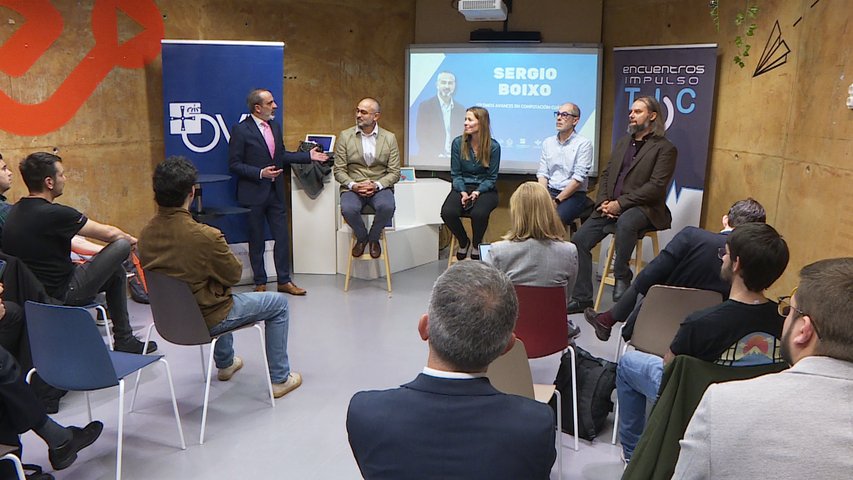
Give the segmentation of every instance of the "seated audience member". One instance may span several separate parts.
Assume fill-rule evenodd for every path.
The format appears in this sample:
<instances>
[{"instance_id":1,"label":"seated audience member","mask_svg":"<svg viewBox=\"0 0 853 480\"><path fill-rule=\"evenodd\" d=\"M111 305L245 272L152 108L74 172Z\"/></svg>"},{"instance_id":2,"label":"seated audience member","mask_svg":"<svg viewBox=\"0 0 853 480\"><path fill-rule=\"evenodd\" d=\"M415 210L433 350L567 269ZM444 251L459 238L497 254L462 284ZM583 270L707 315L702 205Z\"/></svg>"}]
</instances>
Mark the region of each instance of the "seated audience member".
<instances>
[{"instance_id":1,"label":"seated audience member","mask_svg":"<svg viewBox=\"0 0 853 480\"><path fill-rule=\"evenodd\" d=\"M633 331L633 325L642 302L638 297L645 296L652 285L662 285L710 290L720 292L724 298L728 297L730 284L719 276L721 261L718 251L725 246L727 235L739 225L755 222L765 223L766 215L763 205L751 198L736 202L722 218L723 230L718 233L710 232L696 227L688 226L678 232L657 257L642 270L624 294L608 312L596 313L591 307L584 310L584 318L595 328L596 336L603 341L608 341L614 323L627 321L623 331L623 338L629 340Z\"/></svg>"},{"instance_id":2,"label":"seated audience member","mask_svg":"<svg viewBox=\"0 0 853 480\"><path fill-rule=\"evenodd\" d=\"M574 129L579 122L581 113L579 107L572 103L565 103L555 111L557 135L544 139L537 174L538 182L547 188L555 204L559 217L564 225L568 225L583 213L587 199L588 175L593 163L593 143Z\"/></svg>"},{"instance_id":3,"label":"seated audience member","mask_svg":"<svg viewBox=\"0 0 853 480\"><path fill-rule=\"evenodd\" d=\"M341 185L340 203L342 215L353 230L356 240L351 253L355 257L360 257L368 245L371 258L378 258L381 254L381 247L379 241L382 230L390 221L395 211L394 184L400 180L400 164L399 151L395 135L388 130L379 128L378 121L381 115L381 108L378 101L369 97L361 100L356 108L356 125L340 133L335 148L334 171L335 178ZM376 215L369 231L365 227L361 214L362 208L368 205L374 209Z\"/></svg>"},{"instance_id":4,"label":"seated audience member","mask_svg":"<svg viewBox=\"0 0 853 480\"><path fill-rule=\"evenodd\" d=\"M47 444L50 463L54 470L61 470L67 468L76 460L78 452L93 443L102 432L103 424L96 420L81 428L73 426L63 427L48 417L42 405L29 386L24 382L21 369L8 351L0 346L0 443L19 447L19 457L21 446L19 435L32 429ZM10 462L0 462L0 478L15 478ZM41 479L54 478L50 475L41 475Z\"/></svg>"},{"instance_id":5,"label":"seated audience member","mask_svg":"<svg viewBox=\"0 0 853 480\"><path fill-rule=\"evenodd\" d=\"M19 351L23 322L23 309L18 305L10 301L6 301L0 297L0 347L11 353L14 358L19 358ZM0 282L0 296L4 293L4 285Z\"/></svg>"},{"instance_id":6,"label":"seated audience member","mask_svg":"<svg viewBox=\"0 0 853 480\"><path fill-rule=\"evenodd\" d=\"M232 294L231 289L241 278L242 266L226 242L223 234L215 228L195 221L188 210L194 196L198 172L186 158L173 156L158 164L153 175L153 187L158 211L141 233L139 245L140 259L144 270L161 273L188 283L212 335L218 335L242 326L261 321L265 322L266 350L274 396L278 398L299 387L302 382L301 374L291 371L287 351L289 320L289 309L286 295L278 292L256 292ZM228 333L220 337L215 346L214 355L219 381L228 381L243 365L242 359L234 355L232 334Z\"/></svg>"},{"instance_id":7,"label":"seated audience member","mask_svg":"<svg viewBox=\"0 0 853 480\"><path fill-rule=\"evenodd\" d=\"M761 332L777 339L781 337L783 318L777 313L777 304L767 299L763 293L785 270L789 257L787 244L771 226L761 223L750 223L738 227L727 237L720 276L731 283L729 299L718 305L689 314L678 330L665 358L637 351L629 351L621 358L617 367L616 387L619 404L619 432L625 460L629 461L645 426L646 403L656 401L665 364L677 355L687 355L711 362L718 360L743 338L750 334ZM767 351L759 352L771 357L771 362L776 355L773 343L765 343Z\"/></svg>"},{"instance_id":8,"label":"seated audience member","mask_svg":"<svg viewBox=\"0 0 853 480\"><path fill-rule=\"evenodd\" d=\"M28 156L20 164L21 175L29 191L29 195L20 199L11 209L2 233L4 251L24 262L43 285L48 295L68 305L88 305L99 292L105 292L108 313L113 324L114 350L141 354L144 346L133 334L127 310L126 273L121 264L129 255L136 238L113 226L98 223L73 208L55 203L55 199L63 194L66 179L61 158L50 153L38 152ZM88 263L74 266L70 257L72 240L76 234L108 243L106 247ZM147 353L157 350L156 342L149 342Z\"/></svg>"},{"instance_id":9,"label":"seated audience member","mask_svg":"<svg viewBox=\"0 0 853 480\"><path fill-rule=\"evenodd\" d=\"M479 259L478 247L484 236L488 225L490 213L498 206L498 194L496 188L501 152L499 143L491 137L489 114L485 108L475 106L467 109L462 135L454 139L451 146L451 170L452 188L441 209L441 217L459 243L457 259L464 260L470 250L472 259ZM469 239L460 219L465 211L471 216L473 239Z\"/></svg>"},{"instance_id":10,"label":"seated audience member","mask_svg":"<svg viewBox=\"0 0 853 480\"><path fill-rule=\"evenodd\" d=\"M593 307L592 266L592 250L607 234L605 228L615 228L614 241L615 245L613 302L618 301L630 284L633 275L629 265L639 234L644 231L669 229L671 224L671 213L666 205L667 190L676 168L677 149L665 136L665 125L660 103L653 97L643 96L634 100L629 113L628 135L620 139L613 148L609 164L601 174L595 206L595 210L574 235L571 241L578 247L579 263L579 272L573 300L570 304L569 313L582 313L586 307Z\"/></svg>"},{"instance_id":11,"label":"seated audience member","mask_svg":"<svg viewBox=\"0 0 853 480\"><path fill-rule=\"evenodd\" d=\"M799 286L790 297L780 298L780 312L785 314L781 348L783 357L793 367L786 371L749 380L711 385L705 393L686 431L673 479L763 478L799 480L808 478L835 479L850 478L852 473L853 419L851 407L853 396L853 257L821 260L801 269Z\"/></svg>"},{"instance_id":12,"label":"seated audience member","mask_svg":"<svg viewBox=\"0 0 853 480\"><path fill-rule=\"evenodd\" d=\"M525 182L518 187L510 199L510 229L502 241L492 244L489 254L491 264L506 274L515 285L544 286L565 286L567 302L570 298L577 275L577 250L574 244L564 241L565 229L558 216L548 191L544 186L535 182ZM573 327L570 335L579 333L578 327Z\"/></svg>"},{"instance_id":13,"label":"seated audience member","mask_svg":"<svg viewBox=\"0 0 853 480\"><path fill-rule=\"evenodd\" d=\"M2 154L0 154L0 250L2 250L2 231L9 213L12 207L8 202L5 193L11 188L12 172L4 160Z\"/></svg>"},{"instance_id":14,"label":"seated audience member","mask_svg":"<svg viewBox=\"0 0 853 480\"><path fill-rule=\"evenodd\" d=\"M428 342L429 353L426 367L414 381L392 390L359 392L353 396L348 409L347 424L350 445L363 477L369 480L427 478L547 479L555 458L555 425L553 413L546 405L519 396L504 394L492 387L485 374L489 364L512 347L515 340L513 333L518 310L516 296L510 280L496 269L480 262L465 262L452 266L438 278L432 292L428 313L421 317L418 328L421 338Z\"/></svg>"}]
</instances>

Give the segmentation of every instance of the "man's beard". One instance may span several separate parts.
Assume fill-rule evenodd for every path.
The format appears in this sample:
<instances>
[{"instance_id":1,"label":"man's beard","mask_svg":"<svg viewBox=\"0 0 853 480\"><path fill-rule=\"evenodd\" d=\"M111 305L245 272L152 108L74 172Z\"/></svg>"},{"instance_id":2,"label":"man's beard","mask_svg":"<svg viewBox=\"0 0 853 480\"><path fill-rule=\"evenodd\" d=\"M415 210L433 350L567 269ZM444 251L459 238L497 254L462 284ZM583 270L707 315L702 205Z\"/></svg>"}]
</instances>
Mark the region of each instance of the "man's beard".
<instances>
[{"instance_id":1,"label":"man's beard","mask_svg":"<svg viewBox=\"0 0 853 480\"><path fill-rule=\"evenodd\" d=\"M720 273L720 278L730 284L732 283L733 275L733 270L731 264L727 265L724 263L721 268Z\"/></svg>"},{"instance_id":2,"label":"man's beard","mask_svg":"<svg viewBox=\"0 0 853 480\"><path fill-rule=\"evenodd\" d=\"M627 128L627 133L632 135L640 132L645 130L649 128L651 124L648 120L642 124L629 124Z\"/></svg>"},{"instance_id":3,"label":"man's beard","mask_svg":"<svg viewBox=\"0 0 853 480\"><path fill-rule=\"evenodd\" d=\"M780 352L783 359L788 365L792 366L794 364L790 349L790 339L792 332L790 327L787 331L783 331L782 336L780 340L781 344Z\"/></svg>"}]
</instances>

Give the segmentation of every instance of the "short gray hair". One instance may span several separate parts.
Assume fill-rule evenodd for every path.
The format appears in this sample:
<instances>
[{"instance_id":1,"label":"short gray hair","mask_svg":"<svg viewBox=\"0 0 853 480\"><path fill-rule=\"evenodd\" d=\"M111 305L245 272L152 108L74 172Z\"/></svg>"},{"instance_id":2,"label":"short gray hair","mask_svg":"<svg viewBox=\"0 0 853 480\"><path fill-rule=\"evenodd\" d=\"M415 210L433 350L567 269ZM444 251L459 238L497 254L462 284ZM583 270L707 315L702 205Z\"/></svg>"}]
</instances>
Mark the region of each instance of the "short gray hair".
<instances>
[{"instance_id":1,"label":"short gray hair","mask_svg":"<svg viewBox=\"0 0 853 480\"><path fill-rule=\"evenodd\" d=\"M256 88L249 92L247 96L246 102L250 112L254 112L254 106L262 103L261 94L265 92L272 93L268 90L263 88Z\"/></svg>"},{"instance_id":2,"label":"short gray hair","mask_svg":"<svg viewBox=\"0 0 853 480\"><path fill-rule=\"evenodd\" d=\"M452 266L439 277L434 285L429 304L429 340L431 349L442 359L462 371L472 372L485 370L489 364L504 352L515 326L518 313L518 303L513 285L507 276L493 267L479 261L465 261Z\"/></svg>"}]
</instances>

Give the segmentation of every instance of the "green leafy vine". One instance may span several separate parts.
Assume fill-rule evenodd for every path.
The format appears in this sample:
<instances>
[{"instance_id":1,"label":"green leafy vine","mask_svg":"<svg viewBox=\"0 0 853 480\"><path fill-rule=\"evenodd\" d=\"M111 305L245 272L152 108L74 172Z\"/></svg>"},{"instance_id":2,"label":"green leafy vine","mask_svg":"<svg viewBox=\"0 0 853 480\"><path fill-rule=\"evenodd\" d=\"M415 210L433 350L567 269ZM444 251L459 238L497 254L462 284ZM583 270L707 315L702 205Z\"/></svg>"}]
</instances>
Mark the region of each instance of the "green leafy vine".
<instances>
[{"instance_id":1,"label":"green leafy vine","mask_svg":"<svg viewBox=\"0 0 853 480\"><path fill-rule=\"evenodd\" d=\"M748 40L754 36L757 29L757 25L755 21L759 12L759 8L756 4L750 5L749 0L745 1L745 9L737 11L734 19L734 23L737 28L737 34L734 40L737 49L737 53L733 59L734 63L743 69L745 66L744 58L749 56L751 45ZM720 28L719 0L710 0L709 5L711 18L714 23L716 31L719 32Z\"/></svg>"}]
</instances>

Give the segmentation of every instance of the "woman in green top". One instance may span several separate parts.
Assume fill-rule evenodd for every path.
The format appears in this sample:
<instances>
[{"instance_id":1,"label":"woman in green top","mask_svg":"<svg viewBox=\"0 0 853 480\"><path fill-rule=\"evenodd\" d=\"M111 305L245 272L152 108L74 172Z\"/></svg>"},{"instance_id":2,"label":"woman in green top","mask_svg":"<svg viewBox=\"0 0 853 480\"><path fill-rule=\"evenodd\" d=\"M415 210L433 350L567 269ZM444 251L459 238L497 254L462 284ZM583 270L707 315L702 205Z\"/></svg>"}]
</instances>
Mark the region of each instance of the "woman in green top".
<instances>
[{"instance_id":1,"label":"woman in green top","mask_svg":"<svg viewBox=\"0 0 853 480\"><path fill-rule=\"evenodd\" d=\"M500 161L500 144L491 135L489 113L485 108L475 106L467 109L462 135L454 139L451 148L451 169L452 189L442 206L441 217L459 243L459 248L456 255L459 260L465 259L471 250L471 259L479 259L478 247L482 240L487 228L490 214L498 205L498 196L495 183L497 179ZM461 221L463 212L470 215L474 239L470 241Z\"/></svg>"}]
</instances>

